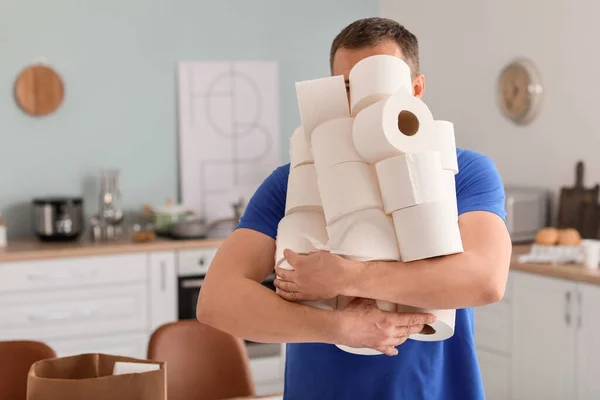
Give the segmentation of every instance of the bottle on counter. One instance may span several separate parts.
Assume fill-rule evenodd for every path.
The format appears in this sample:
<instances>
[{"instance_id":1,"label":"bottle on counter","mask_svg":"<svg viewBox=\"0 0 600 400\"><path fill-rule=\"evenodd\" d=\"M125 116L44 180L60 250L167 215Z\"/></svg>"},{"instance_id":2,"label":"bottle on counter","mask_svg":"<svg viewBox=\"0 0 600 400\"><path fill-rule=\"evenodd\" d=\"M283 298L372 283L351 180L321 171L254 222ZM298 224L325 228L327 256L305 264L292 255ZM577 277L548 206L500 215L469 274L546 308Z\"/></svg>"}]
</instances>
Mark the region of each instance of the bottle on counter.
<instances>
[{"instance_id":1,"label":"bottle on counter","mask_svg":"<svg viewBox=\"0 0 600 400\"><path fill-rule=\"evenodd\" d=\"M0 247L5 247L7 244L7 238L6 227L2 216L0 213Z\"/></svg>"}]
</instances>

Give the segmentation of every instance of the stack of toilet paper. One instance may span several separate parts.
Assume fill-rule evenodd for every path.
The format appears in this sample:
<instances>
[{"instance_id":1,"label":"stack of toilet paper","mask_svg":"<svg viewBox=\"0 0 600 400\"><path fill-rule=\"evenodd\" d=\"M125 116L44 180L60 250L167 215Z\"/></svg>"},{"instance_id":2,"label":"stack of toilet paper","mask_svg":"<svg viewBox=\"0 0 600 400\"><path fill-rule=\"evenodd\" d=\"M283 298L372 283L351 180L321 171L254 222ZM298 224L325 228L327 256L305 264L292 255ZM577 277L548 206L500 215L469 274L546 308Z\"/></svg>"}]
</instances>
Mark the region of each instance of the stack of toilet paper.
<instances>
[{"instance_id":1,"label":"stack of toilet paper","mask_svg":"<svg viewBox=\"0 0 600 400\"><path fill-rule=\"evenodd\" d=\"M376 55L362 60L354 66L349 75L349 100L344 77L338 76L300 82L296 86L302 125L290 139L290 170L285 218L279 226L277 246L278 260L282 262L283 243L293 243L302 253L324 249L348 258L364 261L374 260L407 262L463 252L463 248L458 225L455 178L458 168L453 124L446 121L436 121L423 101L412 95L411 68L402 60L394 56ZM455 310L425 310L379 301L377 306L384 311L429 312L437 315L437 322L410 339L427 341L443 340L453 335ZM352 299L339 297L335 306L342 310ZM340 346L347 351L363 354L380 354L364 349L351 349ZM278 240L292 236L299 239Z\"/></svg>"}]
</instances>

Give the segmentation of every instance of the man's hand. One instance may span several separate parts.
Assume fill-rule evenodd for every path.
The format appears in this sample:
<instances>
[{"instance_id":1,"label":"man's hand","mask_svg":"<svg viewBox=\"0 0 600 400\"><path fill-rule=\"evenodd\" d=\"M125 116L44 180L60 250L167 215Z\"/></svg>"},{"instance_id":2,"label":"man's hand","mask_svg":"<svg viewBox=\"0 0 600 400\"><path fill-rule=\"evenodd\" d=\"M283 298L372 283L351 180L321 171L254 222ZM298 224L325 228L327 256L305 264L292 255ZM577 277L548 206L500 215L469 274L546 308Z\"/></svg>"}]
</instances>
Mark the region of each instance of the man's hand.
<instances>
[{"instance_id":1,"label":"man's hand","mask_svg":"<svg viewBox=\"0 0 600 400\"><path fill-rule=\"evenodd\" d=\"M343 293L352 282L354 273L362 262L346 259L338 255L332 254L326 251L321 251L307 255L300 255L286 249L284 254L287 261L295 270L288 270L277 267L276 272L278 277L274 283L277 288L277 293L286 300L295 302L306 301L319 301L329 299Z\"/></svg>"},{"instance_id":2,"label":"man's hand","mask_svg":"<svg viewBox=\"0 0 600 400\"><path fill-rule=\"evenodd\" d=\"M340 344L356 348L371 348L393 357L399 353L396 347L404 343L410 335L421 332L425 324L432 324L435 320L435 316L431 314L419 313L401 313L381 311L377 307L374 300L364 299L355 299L343 311L339 311L341 343Z\"/></svg>"}]
</instances>

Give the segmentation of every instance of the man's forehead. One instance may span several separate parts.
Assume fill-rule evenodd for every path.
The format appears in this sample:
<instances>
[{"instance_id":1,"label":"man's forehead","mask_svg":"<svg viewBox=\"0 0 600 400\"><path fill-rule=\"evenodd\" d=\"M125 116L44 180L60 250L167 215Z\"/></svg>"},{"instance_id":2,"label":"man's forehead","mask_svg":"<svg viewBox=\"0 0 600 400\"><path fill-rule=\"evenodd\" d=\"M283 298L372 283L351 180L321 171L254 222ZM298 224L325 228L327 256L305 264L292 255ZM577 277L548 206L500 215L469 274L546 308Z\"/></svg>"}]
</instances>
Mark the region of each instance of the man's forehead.
<instances>
[{"instance_id":1,"label":"man's forehead","mask_svg":"<svg viewBox=\"0 0 600 400\"><path fill-rule=\"evenodd\" d=\"M398 57L404 60L404 56L399 45L393 41L385 41L375 45L356 48L341 48L335 53L332 68L333 75L344 75L347 81L349 73L353 66L361 60L368 57L376 55L390 55Z\"/></svg>"}]
</instances>

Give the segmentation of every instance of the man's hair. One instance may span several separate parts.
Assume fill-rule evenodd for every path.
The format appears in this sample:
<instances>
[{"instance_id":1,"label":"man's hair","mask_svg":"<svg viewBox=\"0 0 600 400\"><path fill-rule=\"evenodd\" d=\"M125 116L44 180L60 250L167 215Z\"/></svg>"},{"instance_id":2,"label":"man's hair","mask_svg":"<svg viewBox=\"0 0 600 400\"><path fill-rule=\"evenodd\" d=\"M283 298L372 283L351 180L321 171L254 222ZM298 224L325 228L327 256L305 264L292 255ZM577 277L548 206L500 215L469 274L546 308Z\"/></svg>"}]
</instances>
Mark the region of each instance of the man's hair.
<instances>
[{"instance_id":1,"label":"man's hair","mask_svg":"<svg viewBox=\"0 0 600 400\"><path fill-rule=\"evenodd\" d=\"M393 40L400 48L404 56L405 60L411 69L414 78L419 72L419 56L418 41L415 35L397 22L390 19L376 17L357 20L345 28L337 35L332 44L330 54L330 67L333 71L333 63L334 57L337 51L342 48L353 49L376 45L387 40Z\"/></svg>"}]
</instances>

